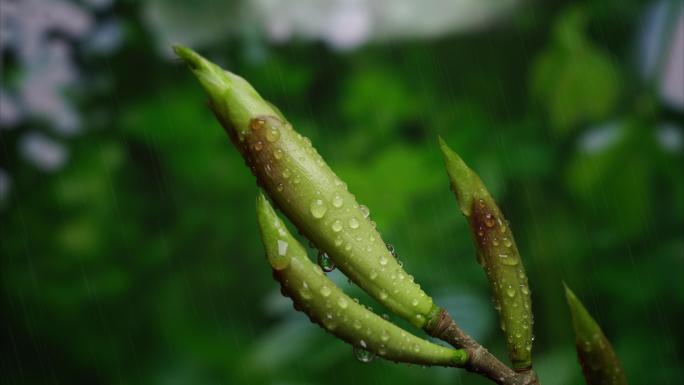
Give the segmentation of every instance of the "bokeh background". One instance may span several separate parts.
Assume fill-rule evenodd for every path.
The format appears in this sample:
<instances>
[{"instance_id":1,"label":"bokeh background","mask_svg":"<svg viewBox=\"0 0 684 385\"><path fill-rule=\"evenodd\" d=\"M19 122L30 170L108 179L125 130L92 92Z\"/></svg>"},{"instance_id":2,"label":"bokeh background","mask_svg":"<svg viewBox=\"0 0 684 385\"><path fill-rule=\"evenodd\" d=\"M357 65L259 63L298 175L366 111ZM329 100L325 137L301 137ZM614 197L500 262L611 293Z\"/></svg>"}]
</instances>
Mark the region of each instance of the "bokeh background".
<instances>
[{"instance_id":1,"label":"bokeh background","mask_svg":"<svg viewBox=\"0 0 684 385\"><path fill-rule=\"evenodd\" d=\"M680 384L684 382L684 177L684 10L682 1L375 0L141 1L84 0L0 0L1 85L0 90L0 352L1 384L485 384L481 378L458 370L399 365L377 359L366 365L355 360L350 347L311 324L280 295L263 255L254 215L255 182L208 108L199 85L171 54L170 43L185 43L248 80L268 99L277 104L300 132L306 134L371 213L385 239L395 246L407 270L477 338L502 358L505 352L483 272L476 263L466 224L448 187L435 137L442 135L484 179L511 221L529 274L536 317L535 364L544 385L582 384L561 282L571 286L602 325L624 363L632 384ZM381 313L385 312L338 273L331 274L343 288Z\"/></svg>"}]
</instances>

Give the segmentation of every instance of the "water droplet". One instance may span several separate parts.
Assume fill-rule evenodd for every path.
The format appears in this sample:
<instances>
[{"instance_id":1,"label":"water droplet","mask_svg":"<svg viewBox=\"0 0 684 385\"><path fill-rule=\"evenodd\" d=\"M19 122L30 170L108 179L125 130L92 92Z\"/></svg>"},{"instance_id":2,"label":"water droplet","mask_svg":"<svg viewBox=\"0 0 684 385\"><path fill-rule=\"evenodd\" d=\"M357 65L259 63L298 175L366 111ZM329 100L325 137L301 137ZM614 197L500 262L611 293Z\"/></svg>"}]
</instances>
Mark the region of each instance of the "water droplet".
<instances>
[{"instance_id":1,"label":"water droplet","mask_svg":"<svg viewBox=\"0 0 684 385\"><path fill-rule=\"evenodd\" d=\"M497 238L496 237L492 239L492 242L493 246L499 246L499 242Z\"/></svg>"},{"instance_id":2,"label":"water droplet","mask_svg":"<svg viewBox=\"0 0 684 385\"><path fill-rule=\"evenodd\" d=\"M328 254L324 252L319 252L317 258L318 265L319 265L324 272L329 272L333 271L336 267L334 261L330 258Z\"/></svg>"},{"instance_id":3,"label":"water droplet","mask_svg":"<svg viewBox=\"0 0 684 385\"><path fill-rule=\"evenodd\" d=\"M333 195L332 204L335 208L340 208L342 207L344 203L343 198L338 194Z\"/></svg>"},{"instance_id":4,"label":"water droplet","mask_svg":"<svg viewBox=\"0 0 684 385\"><path fill-rule=\"evenodd\" d=\"M342 230L343 226L340 220L338 219L339 220L335 220L331 226L332 230L335 232L339 232Z\"/></svg>"},{"instance_id":5,"label":"water droplet","mask_svg":"<svg viewBox=\"0 0 684 385\"><path fill-rule=\"evenodd\" d=\"M287 168L285 168L282 173L282 175L284 179L288 179L291 175L291 171Z\"/></svg>"},{"instance_id":6,"label":"water droplet","mask_svg":"<svg viewBox=\"0 0 684 385\"><path fill-rule=\"evenodd\" d=\"M281 240L277 240L278 255L283 256L285 256L287 251L288 245L289 244L285 241Z\"/></svg>"},{"instance_id":7,"label":"water droplet","mask_svg":"<svg viewBox=\"0 0 684 385\"><path fill-rule=\"evenodd\" d=\"M417 298L413 298L411 301L411 305L415 307L416 306L417 306L419 302Z\"/></svg>"},{"instance_id":8,"label":"water droplet","mask_svg":"<svg viewBox=\"0 0 684 385\"><path fill-rule=\"evenodd\" d=\"M348 224L351 229L356 229L359 227L359 223L357 219L355 217L352 217L348 220Z\"/></svg>"},{"instance_id":9,"label":"water droplet","mask_svg":"<svg viewBox=\"0 0 684 385\"><path fill-rule=\"evenodd\" d=\"M355 356L357 360L363 363L368 363L372 361L374 357L373 353L361 347L359 347L355 346L353 350Z\"/></svg>"},{"instance_id":10,"label":"water droplet","mask_svg":"<svg viewBox=\"0 0 684 385\"><path fill-rule=\"evenodd\" d=\"M494 226L496 223L495 219L493 218L491 213L487 213L486 215L485 213L485 218L484 222L487 227L494 227Z\"/></svg>"},{"instance_id":11,"label":"water droplet","mask_svg":"<svg viewBox=\"0 0 684 385\"><path fill-rule=\"evenodd\" d=\"M277 148L273 151L273 156L276 160L280 160L283 156L283 151L281 149Z\"/></svg>"},{"instance_id":12,"label":"water droplet","mask_svg":"<svg viewBox=\"0 0 684 385\"><path fill-rule=\"evenodd\" d=\"M529 295L529 289L524 285L519 286L521 287L521 292L526 295Z\"/></svg>"},{"instance_id":13,"label":"water droplet","mask_svg":"<svg viewBox=\"0 0 684 385\"><path fill-rule=\"evenodd\" d=\"M388 264L388 260L384 255L382 256L381 256L379 260L379 264L382 266L386 266Z\"/></svg>"},{"instance_id":14,"label":"water droplet","mask_svg":"<svg viewBox=\"0 0 684 385\"><path fill-rule=\"evenodd\" d=\"M364 205L360 205L359 208L359 209L363 216L363 218L368 218L370 214L370 211L368 207Z\"/></svg>"},{"instance_id":15,"label":"water droplet","mask_svg":"<svg viewBox=\"0 0 684 385\"><path fill-rule=\"evenodd\" d=\"M312 298L312 294L307 283L305 282L304 281L302 287L300 291L300 295L304 300L308 300Z\"/></svg>"},{"instance_id":16,"label":"water droplet","mask_svg":"<svg viewBox=\"0 0 684 385\"><path fill-rule=\"evenodd\" d=\"M276 187L276 188L278 192L282 192L284 189L284 188L283 184L281 184L279 183Z\"/></svg>"},{"instance_id":17,"label":"water droplet","mask_svg":"<svg viewBox=\"0 0 684 385\"><path fill-rule=\"evenodd\" d=\"M272 126L267 130L265 135L268 142L276 142L280 137L280 133L277 127Z\"/></svg>"},{"instance_id":18,"label":"water droplet","mask_svg":"<svg viewBox=\"0 0 684 385\"><path fill-rule=\"evenodd\" d=\"M512 298L514 297L516 293L515 289L511 286L509 285L506 289L506 294L508 297Z\"/></svg>"},{"instance_id":19,"label":"water droplet","mask_svg":"<svg viewBox=\"0 0 684 385\"><path fill-rule=\"evenodd\" d=\"M387 249L393 257L395 257L397 256L396 251L393 245L389 243L386 243L386 247Z\"/></svg>"},{"instance_id":20,"label":"water droplet","mask_svg":"<svg viewBox=\"0 0 684 385\"><path fill-rule=\"evenodd\" d=\"M319 219L323 217L326 213L327 211L327 206L323 201L322 199L316 199L311 202L310 207L310 212L314 218Z\"/></svg>"},{"instance_id":21,"label":"water droplet","mask_svg":"<svg viewBox=\"0 0 684 385\"><path fill-rule=\"evenodd\" d=\"M263 148L263 143L261 141L257 141L254 145L253 147L256 152L258 152L262 150Z\"/></svg>"},{"instance_id":22,"label":"water droplet","mask_svg":"<svg viewBox=\"0 0 684 385\"><path fill-rule=\"evenodd\" d=\"M338 306L343 309L346 309L348 306L348 302L345 298L341 297L340 297L337 302Z\"/></svg>"},{"instance_id":23,"label":"water droplet","mask_svg":"<svg viewBox=\"0 0 684 385\"><path fill-rule=\"evenodd\" d=\"M380 300L385 300L388 296L387 292L385 290L381 290L380 295L379 293Z\"/></svg>"},{"instance_id":24,"label":"water droplet","mask_svg":"<svg viewBox=\"0 0 684 385\"><path fill-rule=\"evenodd\" d=\"M502 253L503 254L499 254L499 258L498 260L501 264L509 266L514 266L518 264L518 259L514 257L509 256L508 254Z\"/></svg>"},{"instance_id":25,"label":"water droplet","mask_svg":"<svg viewBox=\"0 0 684 385\"><path fill-rule=\"evenodd\" d=\"M358 320L354 320L352 326L353 324L353 328L357 330L361 328L361 326L362 326L360 321Z\"/></svg>"},{"instance_id":26,"label":"water droplet","mask_svg":"<svg viewBox=\"0 0 684 385\"><path fill-rule=\"evenodd\" d=\"M320 292L323 297L328 297L331 293L331 289L327 286L325 285L320 288Z\"/></svg>"},{"instance_id":27,"label":"water droplet","mask_svg":"<svg viewBox=\"0 0 684 385\"><path fill-rule=\"evenodd\" d=\"M377 271L375 271L374 269L370 271L369 278L372 280L374 280L378 275Z\"/></svg>"},{"instance_id":28,"label":"water droplet","mask_svg":"<svg viewBox=\"0 0 684 385\"><path fill-rule=\"evenodd\" d=\"M512 244L511 240L507 238L503 238L503 243L505 247L509 248L513 245Z\"/></svg>"}]
</instances>

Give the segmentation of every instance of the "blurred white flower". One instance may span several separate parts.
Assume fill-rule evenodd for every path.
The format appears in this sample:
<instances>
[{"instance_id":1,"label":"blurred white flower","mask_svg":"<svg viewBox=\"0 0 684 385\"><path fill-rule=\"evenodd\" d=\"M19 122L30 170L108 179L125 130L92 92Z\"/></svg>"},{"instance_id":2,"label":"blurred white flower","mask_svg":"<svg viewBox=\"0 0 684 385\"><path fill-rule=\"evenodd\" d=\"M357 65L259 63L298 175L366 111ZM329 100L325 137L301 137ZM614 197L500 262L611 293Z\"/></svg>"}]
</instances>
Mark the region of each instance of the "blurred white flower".
<instances>
[{"instance_id":1,"label":"blurred white flower","mask_svg":"<svg viewBox=\"0 0 684 385\"><path fill-rule=\"evenodd\" d=\"M482 28L497 18L508 13L519 0L490 2L474 0L425 0L421 1L403 0L257 0L250 2L250 10L263 25L269 39L274 42L281 42L296 38L307 40L322 40L335 49L346 50L354 48L371 41L382 41L402 39L435 37L448 33Z\"/></svg>"},{"instance_id":2,"label":"blurred white flower","mask_svg":"<svg viewBox=\"0 0 684 385\"><path fill-rule=\"evenodd\" d=\"M673 153L681 151L683 147L684 143L684 139L682 136L682 127L674 123L670 122L667 122L660 125L657 129L656 135L659 143L665 150Z\"/></svg>"},{"instance_id":3,"label":"blurred white flower","mask_svg":"<svg viewBox=\"0 0 684 385\"><path fill-rule=\"evenodd\" d=\"M24 104L24 109L30 114L36 117L43 118L52 123L54 128L61 134L72 135L78 133L80 126L80 120L73 108L63 96L64 90L75 82L77 78L76 69L71 61L71 49L67 42L59 40L53 40L43 44L42 50L23 68L25 71L19 87L19 93Z\"/></svg>"},{"instance_id":4,"label":"blurred white flower","mask_svg":"<svg viewBox=\"0 0 684 385\"><path fill-rule=\"evenodd\" d=\"M0 92L6 94L5 98L14 102L14 110L18 113L2 113L3 117L0 121L4 125L13 125L20 122L21 118L34 117L43 119L52 125L59 133L70 135L77 133L80 127L80 120L76 112L62 94L79 79L71 57L71 46L67 38L79 40L87 36L94 23L93 17L78 6L70 2L59 0L0 0L2 8L0 15L0 35L2 35L1 51L11 50L15 53L20 67L18 89L13 92L3 88Z\"/></svg>"},{"instance_id":5,"label":"blurred white flower","mask_svg":"<svg viewBox=\"0 0 684 385\"><path fill-rule=\"evenodd\" d=\"M122 43L123 33L120 22L115 19L108 19L97 26L85 43L84 49L89 53L102 54L106 54L112 52Z\"/></svg>"},{"instance_id":6,"label":"blurred white flower","mask_svg":"<svg viewBox=\"0 0 684 385\"><path fill-rule=\"evenodd\" d=\"M13 98L1 89L0 88L0 129L7 128L16 124L21 118L21 112Z\"/></svg>"},{"instance_id":7,"label":"blurred white flower","mask_svg":"<svg viewBox=\"0 0 684 385\"><path fill-rule=\"evenodd\" d=\"M239 36L243 38L255 27L264 33L268 40L275 43L283 43L294 39L323 41L334 49L350 50L369 42L436 37L449 33L479 29L508 14L521 0L482 1L476 0L264 0L225 2L202 0L190 2L175 0L149 0L145 5L144 14L148 23L158 38L161 51L171 57L170 44L177 43L198 46L219 42L229 36Z\"/></svg>"},{"instance_id":8,"label":"blurred white flower","mask_svg":"<svg viewBox=\"0 0 684 385\"><path fill-rule=\"evenodd\" d=\"M638 35L637 47L639 67L642 77L648 81L653 80L658 87L658 93L663 102L671 107L681 111L684 109L684 7L681 2L673 2L665 0L657 0L646 11L643 23Z\"/></svg>"},{"instance_id":9,"label":"blurred white flower","mask_svg":"<svg viewBox=\"0 0 684 385\"><path fill-rule=\"evenodd\" d=\"M618 121L613 121L588 129L579 139L579 149L586 153L598 153L611 146L621 138L624 132L623 123Z\"/></svg>"},{"instance_id":10,"label":"blurred white flower","mask_svg":"<svg viewBox=\"0 0 684 385\"><path fill-rule=\"evenodd\" d=\"M60 169L64 164L67 159L67 150L64 146L41 133L37 132L30 132L20 139L19 149L21 154L25 159L33 164L40 169L47 172L52 172Z\"/></svg>"}]
</instances>

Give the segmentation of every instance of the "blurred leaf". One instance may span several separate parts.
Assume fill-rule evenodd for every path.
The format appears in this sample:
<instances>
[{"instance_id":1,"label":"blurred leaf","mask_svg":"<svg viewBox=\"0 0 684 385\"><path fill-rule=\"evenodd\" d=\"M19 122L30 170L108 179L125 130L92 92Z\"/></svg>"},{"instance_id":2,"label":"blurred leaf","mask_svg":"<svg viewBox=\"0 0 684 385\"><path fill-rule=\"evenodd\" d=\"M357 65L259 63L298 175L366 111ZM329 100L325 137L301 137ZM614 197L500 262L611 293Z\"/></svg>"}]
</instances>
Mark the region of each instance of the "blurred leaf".
<instances>
[{"instance_id":1,"label":"blurred leaf","mask_svg":"<svg viewBox=\"0 0 684 385\"><path fill-rule=\"evenodd\" d=\"M610 56L588 39L585 30L588 16L581 7L573 7L564 12L556 22L551 43L536 59L532 70L531 81L531 93L533 100L544 109L549 118L555 133L560 136L564 136L572 132L581 124L598 121L613 112L620 93L620 75Z\"/></svg>"}]
</instances>

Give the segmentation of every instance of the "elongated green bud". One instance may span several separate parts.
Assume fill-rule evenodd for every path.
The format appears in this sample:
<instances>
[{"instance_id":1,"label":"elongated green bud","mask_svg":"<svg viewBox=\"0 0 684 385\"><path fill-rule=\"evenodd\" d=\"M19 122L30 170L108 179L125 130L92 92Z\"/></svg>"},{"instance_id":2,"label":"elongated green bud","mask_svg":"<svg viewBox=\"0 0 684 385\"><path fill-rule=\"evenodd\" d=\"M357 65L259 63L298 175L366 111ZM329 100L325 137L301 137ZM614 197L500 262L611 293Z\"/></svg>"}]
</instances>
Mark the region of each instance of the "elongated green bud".
<instances>
[{"instance_id":1,"label":"elongated green bud","mask_svg":"<svg viewBox=\"0 0 684 385\"><path fill-rule=\"evenodd\" d=\"M350 298L325 275L319 266L310 261L303 246L292 237L263 194L259 194L257 201L257 214L262 238L268 259L273 269L276 280L280 282L283 293L291 298L296 309L304 312L314 322L330 333L356 347L367 350L389 360L426 365L463 366L468 359L465 351L446 348L416 337L382 318Z\"/></svg>"},{"instance_id":2,"label":"elongated green bud","mask_svg":"<svg viewBox=\"0 0 684 385\"><path fill-rule=\"evenodd\" d=\"M627 381L621 364L614 350L599 326L571 290L564 283L566 298L571 313L576 339L576 346L578 357L587 385L626 385Z\"/></svg>"},{"instance_id":3,"label":"elongated green bud","mask_svg":"<svg viewBox=\"0 0 684 385\"><path fill-rule=\"evenodd\" d=\"M509 356L515 370L524 370L531 367L531 352L533 337L532 327L533 323L530 294L527 278L511 231L502 213L480 179L440 137L440 144L452 188L457 198L460 209L469 222L476 249L477 260L485 270L491 289L495 307L499 314L501 327L505 334Z\"/></svg>"},{"instance_id":4,"label":"elongated green bud","mask_svg":"<svg viewBox=\"0 0 684 385\"><path fill-rule=\"evenodd\" d=\"M429 317L438 316L439 310L433 302L402 268L387 248L368 216L367 208L359 205L346 186L327 165L308 140L297 133L277 110L261 98L253 88L241 78L221 69L187 48L175 47L177 54L186 61L208 93L213 111L228 132L262 187L305 236L328 254L345 275L389 309L419 327L423 327Z\"/></svg>"}]
</instances>

